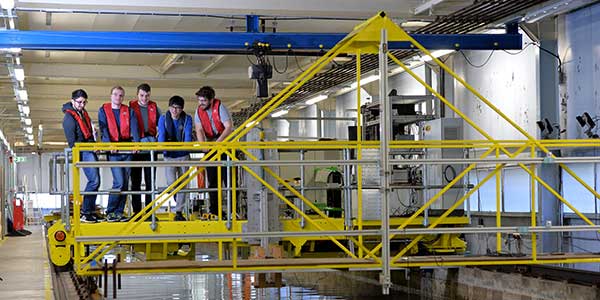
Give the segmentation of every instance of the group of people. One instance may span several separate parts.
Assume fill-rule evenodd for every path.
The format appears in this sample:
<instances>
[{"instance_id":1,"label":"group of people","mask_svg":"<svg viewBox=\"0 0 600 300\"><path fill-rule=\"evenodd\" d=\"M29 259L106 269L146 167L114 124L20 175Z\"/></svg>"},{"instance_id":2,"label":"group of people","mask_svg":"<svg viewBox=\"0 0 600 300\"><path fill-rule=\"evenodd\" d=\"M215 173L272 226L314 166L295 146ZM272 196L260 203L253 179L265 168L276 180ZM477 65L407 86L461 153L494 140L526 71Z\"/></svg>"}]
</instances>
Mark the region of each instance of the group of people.
<instances>
[{"instance_id":1,"label":"group of people","mask_svg":"<svg viewBox=\"0 0 600 300\"><path fill-rule=\"evenodd\" d=\"M195 139L200 142L209 141L223 141L232 131L233 125L229 111L216 96L213 88L208 86L200 88L195 94L198 100L198 105L193 119L184 111L185 99L177 95L170 97L167 111L163 114L156 102L151 100L151 86L145 83L137 86L137 97L129 102L129 106L123 103L126 91L120 86L113 87L110 91L110 100L99 108L98 117L100 140L104 142L190 142ZM87 94L82 88L72 92L71 100L63 105L64 118L63 125L65 136L70 147L79 142L96 142L96 132L89 115L85 108L88 98ZM112 189L120 191L141 191L142 178L144 179L146 192L151 191L154 180L151 167L136 168L111 167L113 182ZM110 193L106 210L106 222L116 222L130 220L124 213L127 195L120 193ZM83 204L81 210L81 222L94 223L101 220L95 213L95 208L97 195L86 194L83 198ZM120 153L116 151L110 151L107 155L107 161L150 161L151 157L149 152ZM85 188L85 192L97 192L100 185L100 174L98 168L82 168L88 181ZM176 202L175 221L185 221L184 209L185 203L185 194L179 193L174 196ZM164 151L164 161L184 161L190 158L190 151ZM165 167L167 183L172 183L187 170L183 167ZM207 167L206 171L209 188L217 188L217 167ZM209 213L218 215L218 192L209 192ZM133 215L142 210L141 192L131 196ZM80 161L98 161L97 152L81 151ZM145 205L151 202L150 195L145 193Z\"/></svg>"}]
</instances>

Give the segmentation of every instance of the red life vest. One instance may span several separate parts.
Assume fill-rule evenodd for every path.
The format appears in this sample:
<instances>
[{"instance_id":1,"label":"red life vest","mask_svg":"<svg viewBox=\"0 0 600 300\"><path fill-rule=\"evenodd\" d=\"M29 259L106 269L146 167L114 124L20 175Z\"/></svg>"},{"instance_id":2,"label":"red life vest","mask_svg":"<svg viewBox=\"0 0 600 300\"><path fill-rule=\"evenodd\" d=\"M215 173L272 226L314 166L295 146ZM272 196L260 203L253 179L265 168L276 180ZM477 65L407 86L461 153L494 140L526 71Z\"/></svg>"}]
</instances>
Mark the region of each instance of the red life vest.
<instances>
[{"instance_id":1,"label":"red life vest","mask_svg":"<svg viewBox=\"0 0 600 300\"><path fill-rule=\"evenodd\" d=\"M211 106L212 119L217 131L216 135L214 132L210 120L206 111L199 106L197 112L199 118L201 122L202 127L207 139L212 139L218 137L223 132L225 128L220 118L219 109L220 109L221 101L218 99L213 99L212 108Z\"/></svg>"},{"instance_id":2,"label":"red life vest","mask_svg":"<svg viewBox=\"0 0 600 300\"><path fill-rule=\"evenodd\" d=\"M79 126L84 136L85 141L86 140L90 140L92 137L93 133L91 125L91 120L86 110L82 110L84 111L82 113L84 118L82 119L80 115L76 111L71 109L68 109L64 112L68 113L75 119Z\"/></svg>"},{"instance_id":3,"label":"red life vest","mask_svg":"<svg viewBox=\"0 0 600 300\"><path fill-rule=\"evenodd\" d=\"M148 119L148 130L145 129L140 107L138 100L133 100L129 102L130 106L133 110L136 116L139 130L140 138L145 137L146 132L152 136L156 136L157 132L157 106L155 102L149 101L147 105Z\"/></svg>"},{"instance_id":4,"label":"red life vest","mask_svg":"<svg viewBox=\"0 0 600 300\"><path fill-rule=\"evenodd\" d=\"M130 127L130 120L129 109L127 105L121 105L120 110L119 116L120 122L120 128L117 128L117 124L112 110L111 103L104 103L103 107L106 117L109 133L111 142L115 142L127 140L131 140Z\"/></svg>"}]
</instances>

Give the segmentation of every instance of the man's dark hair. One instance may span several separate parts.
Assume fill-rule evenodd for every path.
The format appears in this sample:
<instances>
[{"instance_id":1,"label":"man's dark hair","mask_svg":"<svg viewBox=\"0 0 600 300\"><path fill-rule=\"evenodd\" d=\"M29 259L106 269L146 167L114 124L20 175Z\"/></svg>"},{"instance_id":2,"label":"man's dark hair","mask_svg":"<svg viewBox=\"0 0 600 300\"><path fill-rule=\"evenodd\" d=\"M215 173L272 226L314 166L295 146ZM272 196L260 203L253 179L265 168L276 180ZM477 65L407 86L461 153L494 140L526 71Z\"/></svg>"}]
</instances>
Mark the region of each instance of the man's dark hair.
<instances>
[{"instance_id":1,"label":"man's dark hair","mask_svg":"<svg viewBox=\"0 0 600 300\"><path fill-rule=\"evenodd\" d=\"M181 96L175 95L176 96L172 96L169 100L169 106L176 105L181 106L179 107L184 108L184 100Z\"/></svg>"},{"instance_id":2,"label":"man's dark hair","mask_svg":"<svg viewBox=\"0 0 600 300\"><path fill-rule=\"evenodd\" d=\"M85 98L83 99L88 99L88 96L86 92L82 89L78 89L72 92L72 100L75 100L81 97Z\"/></svg>"},{"instance_id":3,"label":"man's dark hair","mask_svg":"<svg viewBox=\"0 0 600 300\"><path fill-rule=\"evenodd\" d=\"M142 90L148 93L151 92L151 88L149 84L145 83L141 84L137 87L137 92L138 94L140 90Z\"/></svg>"},{"instance_id":4,"label":"man's dark hair","mask_svg":"<svg viewBox=\"0 0 600 300\"><path fill-rule=\"evenodd\" d=\"M206 98L204 99L211 100L215 98L215 92L213 88L209 86L205 86L201 88L196 92L196 96Z\"/></svg>"}]
</instances>

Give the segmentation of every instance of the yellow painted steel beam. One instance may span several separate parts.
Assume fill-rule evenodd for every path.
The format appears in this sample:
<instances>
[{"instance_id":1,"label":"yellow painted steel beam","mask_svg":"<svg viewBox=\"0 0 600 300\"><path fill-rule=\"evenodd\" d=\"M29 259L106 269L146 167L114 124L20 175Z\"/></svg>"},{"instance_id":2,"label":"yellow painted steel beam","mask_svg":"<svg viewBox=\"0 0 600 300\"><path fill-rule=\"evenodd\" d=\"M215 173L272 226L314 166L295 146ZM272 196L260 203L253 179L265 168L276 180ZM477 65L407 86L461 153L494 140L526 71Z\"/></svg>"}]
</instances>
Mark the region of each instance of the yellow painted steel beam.
<instances>
[{"instance_id":1,"label":"yellow painted steel beam","mask_svg":"<svg viewBox=\"0 0 600 300\"><path fill-rule=\"evenodd\" d=\"M278 271L313 270L340 269L352 269L354 270L380 268L382 266L377 263L359 263L337 264L304 265L282 266L234 266L232 262L231 265L210 267L186 268L159 268L137 269L129 269L125 267L116 270L118 274L134 274L169 273L188 273L192 272L207 273L247 272ZM558 264L593 263L600 263L600 257L572 258L558 259L560 258L545 259L542 257L537 260L525 259L505 260L483 257L479 260L446 260L444 256L437 256L434 260L423 261L416 258L411 260L411 257L406 257L402 262L390 264L394 268L423 267L448 267L471 266L496 265L525 265ZM94 269L80 272L77 275L88 276L94 276L103 275L101 270Z\"/></svg>"},{"instance_id":2,"label":"yellow painted steel beam","mask_svg":"<svg viewBox=\"0 0 600 300\"><path fill-rule=\"evenodd\" d=\"M436 201L448 190L455 184L460 180L478 164L472 163L466 168L442 189L439 191L430 199L422 206L416 211L402 224L395 229L402 229L406 227L410 222L416 218L422 213ZM369 252L365 255L368 257L381 249L383 243L379 243L378 245ZM494 148L489 148L480 158L484 158L492 152L493 152ZM388 238L392 239L395 235L392 235Z\"/></svg>"},{"instance_id":3,"label":"yellow painted steel beam","mask_svg":"<svg viewBox=\"0 0 600 300\"><path fill-rule=\"evenodd\" d=\"M446 217L460 205L469 197L482 186L498 172L505 166L502 164L497 167L491 172L481 181L472 189L464 195L442 214L438 219L430 224L427 228L431 229L434 228L441 223L442 220ZM396 261L404 255L408 251L420 241L425 235L419 235L416 237L396 255L390 261Z\"/></svg>"},{"instance_id":4,"label":"yellow painted steel beam","mask_svg":"<svg viewBox=\"0 0 600 300\"><path fill-rule=\"evenodd\" d=\"M179 178L164 191L161 194L163 198L160 203L149 212L143 216L147 217L153 212L157 210L169 197L163 197L168 189L174 186L178 186L171 192L176 193L180 190L192 180L193 176L188 177L184 180L181 179L190 174L194 168L190 168L184 175ZM111 243L104 243L87 256L81 263L75 262L80 270L81 265L85 263L84 269L91 267L87 263L91 261L95 256L98 259L102 257L110 251L118 243L115 242ZM132 231L141 224L142 224L142 220L135 221L132 219L126 223L126 226L120 234L126 234ZM158 198L153 200L153 202L157 202ZM76 249L78 245L76 243L75 247Z\"/></svg>"},{"instance_id":5,"label":"yellow painted steel beam","mask_svg":"<svg viewBox=\"0 0 600 300\"><path fill-rule=\"evenodd\" d=\"M321 217L331 222L331 219L327 216L310 201L306 198L294 188L286 182L269 168L263 165L263 169L270 175L274 178L282 185L291 192L302 201L310 208L314 211ZM303 212L286 198L284 197L278 197L282 200L287 204L293 209L298 212L303 216L310 220ZM348 238L360 248L366 251L368 250L363 244L358 242L353 236ZM250 153L244 150L242 150L249 159L256 160L258 159ZM343 230L343 225L336 229L339 230ZM252 170L244 166L242 167L246 170ZM254 176L258 177L253 171ZM350 256L354 257L354 253ZM344 249L348 250L344 246L343 250ZM373 257L377 260L379 258ZM266 183L264 180L260 179L261 180Z\"/></svg>"},{"instance_id":6,"label":"yellow painted steel beam","mask_svg":"<svg viewBox=\"0 0 600 300\"><path fill-rule=\"evenodd\" d=\"M311 218L298 208L283 195L281 193L248 167L246 165L241 167L245 170L261 183L275 195L297 212L309 222L314 223ZM357 258L353 253L340 243L335 237L329 236L332 242L334 242L341 249L347 254L351 257ZM246 155L251 155L250 153L246 153ZM232 154L227 152L228 155ZM237 159L234 156L233 159ZM323 230L321 227L319 230Z\"/></svg>"}]
</instances>

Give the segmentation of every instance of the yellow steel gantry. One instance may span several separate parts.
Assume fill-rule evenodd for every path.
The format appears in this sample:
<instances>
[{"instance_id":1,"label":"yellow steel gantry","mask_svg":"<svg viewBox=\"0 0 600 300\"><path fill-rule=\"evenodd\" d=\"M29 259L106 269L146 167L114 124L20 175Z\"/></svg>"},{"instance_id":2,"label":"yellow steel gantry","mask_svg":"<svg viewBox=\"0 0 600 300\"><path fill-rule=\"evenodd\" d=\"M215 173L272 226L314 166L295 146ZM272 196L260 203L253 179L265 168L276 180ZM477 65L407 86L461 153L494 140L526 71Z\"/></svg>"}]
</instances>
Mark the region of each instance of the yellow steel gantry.
<instances>
[{"instance_id":1,"label":"yellow steel gantry","mask_svg":"<svg viewBox=\"0 0 600 300\"><path fill-rule=\"evenodd\" d=\"M186 143L94 143L76 144L73 150L73 182L80 182L80 151L134 150L153 150L210 149L207 155L161 193L139 213L126 223L106 224L79 224L81 196L78 184L74 186L73 228L67 233L65 241L49 240L52 260L56 265L64 265L72 259L75 271L80 275L98 275L102 257L119 244L154 243L219 242L219 261L214 263L158 264L137 265L129 269L124 262L119 272L126 273L192 271L216 271L220 272L281 270L288 269L365 268L397 268L427 266L454 266L504 264L531 264L600 262L600 255L566 255L560 256L538 253L535 231L532 235L532 256L516 258L501 258L452 256L406 257L427 234L408 231L422 223L420 215L484 160L495 165L494 169L439 217L433 218L427 229L433 232L441 225L467 225L464 217L450 217L451 213L484 184L495 176L496 183L496 205L497 251L501 252L500 171L509 163L514 163L530 175L531 191L539 183L573 211L596 231L596 225L537 175L534 163L536 150L543 152L547 163L556 163L598 199L600 195L551 153L550 149L572 147L600 147L600 140L538 140L524 130L409 35L382 12L359 25L344 39L320 58L289 85L242 124L224 142ZM379 141L363 141L361 135L361 117L359 108L357 119L357 141L297 142L239 142L241 138L270 114L337 56L341 54L356 54L357 107L360 107L361 55L379 53L382 29L387 33L388 40L409 42L485 104L524 136L524 140L496 140L416 74L388 50L385 54L437 98L483 136L486 140L432 141L390 141L389 149L414 148L438 148L481 149L486 150L442 189L409 217L393 219L390 225L395 227L395 231L384 238L411 237L411 242L388 258L389 265L382 263L382 242L374 247L364 242L372 236L381 237L382 231L367 232L368 223L363 220L362 204L361 149L380 149ZM260 182L271 192L306 220L307 228L301 228L298 220L283 220L283 229L290 236L282 238L296 246L296 251L309 240L329 240L338 246L347 256L343 259L306 260L296 259L292 262L265 263L237 258L237 249L241 244L243 220L237 220L234 213L231 227L227 228L224 221L159 222L155 231L143 225L143 220L151 216L170 196L185 187L204 167L204 163L217 161L221 154L226 154L236 164L240 162L235 153L240 150L251 161L258 161L248 149L357 149L357 165L358 214L351 228L345 228L343 220L330 218L297 190L267 166L262 166L265 172L317 214L311 217L285 197L277 186L271 185L244 164L236 165ZM531 193L531 229L538 228L536 222L535 194ZM64 224L59 222L49 229L49 238L58 232L65 231ZM225 261L221 255L224 246L231 247L233 256ZM236 211L235 182L232 187L232 211ZM532 159L527 161L517 156L528 149ZM356 249L345 246L342 241L351 241ZM86 246L93 246L88 254L85 250ZM465 246L456 245L457 249ZM370 226L381 226L377 223Z\"/></svg>"}]
</instances>

